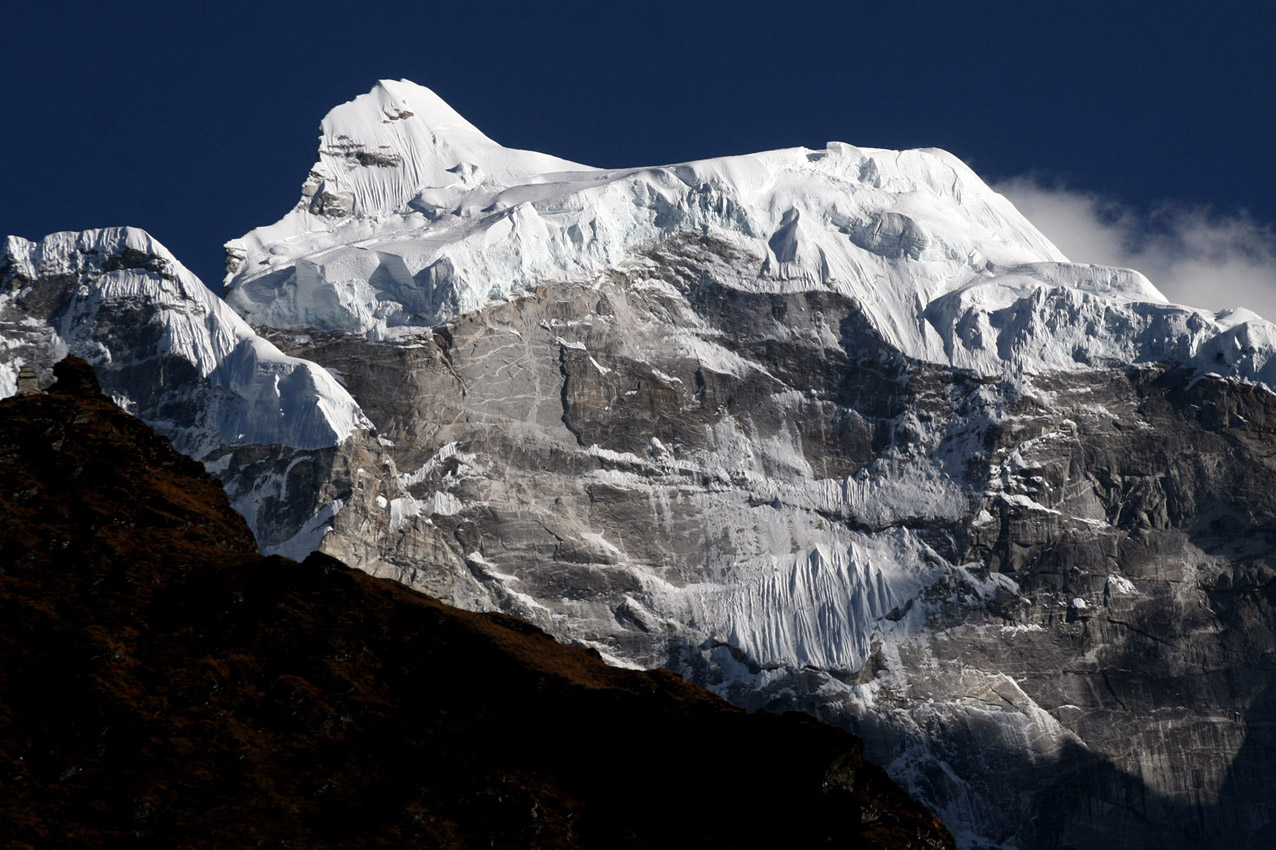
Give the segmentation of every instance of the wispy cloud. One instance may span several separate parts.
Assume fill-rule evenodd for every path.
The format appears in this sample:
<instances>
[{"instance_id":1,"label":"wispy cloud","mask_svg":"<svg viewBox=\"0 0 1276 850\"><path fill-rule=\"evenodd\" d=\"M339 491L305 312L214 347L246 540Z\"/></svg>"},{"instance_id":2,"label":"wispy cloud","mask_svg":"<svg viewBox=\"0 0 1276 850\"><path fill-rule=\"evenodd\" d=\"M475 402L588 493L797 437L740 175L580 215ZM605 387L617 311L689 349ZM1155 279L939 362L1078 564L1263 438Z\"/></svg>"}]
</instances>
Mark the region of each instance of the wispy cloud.
<instances>
[{"instance_id":1,"label":"wispy cloud","mask_svg":"<svg viewBox=\"0 0 1276 850\"><path fill-rule=\"evenodd\" d=\"M1073 261L1134 268L1144 273L1171 301L1214 310L1242 305L1276 322L1276 229L1244 214L1221 215L1208 208L1167 205L1143 212L1105 197L1056 185L1047 185L1033 177L1019 177L994 186Z\"/></svg>"}]
</instances>

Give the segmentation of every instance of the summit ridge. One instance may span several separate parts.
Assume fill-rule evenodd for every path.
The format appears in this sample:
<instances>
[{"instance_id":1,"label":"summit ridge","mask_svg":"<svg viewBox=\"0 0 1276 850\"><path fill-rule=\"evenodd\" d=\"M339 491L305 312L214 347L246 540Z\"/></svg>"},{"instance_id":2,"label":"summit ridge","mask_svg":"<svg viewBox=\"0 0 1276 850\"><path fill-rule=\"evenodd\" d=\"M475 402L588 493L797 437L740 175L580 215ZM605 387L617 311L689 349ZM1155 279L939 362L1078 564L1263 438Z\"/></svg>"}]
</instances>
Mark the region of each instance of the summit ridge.
<instances>
[{"instance_id":1,"label":"summit ridge","mask_svg":"<svg viewBox=\"0 0 1276 850\"><path fill-rule=\"evenodd\" d=\"M542 154L506 148L489 139L430 90L406 81L382 81L371 92L332 110L323 121L319 152L296 207L281 220L228 243L227 299L250 322L281 328L312 328L384 338L415 334L465 313L530 294L545 280L570 280L590 285L617 271L642 274L645 251L680 233L696 233L731 244L739 254L731 286L747 293L825 291L858 300L877 331L905 355L986 375L1084 369L1095 363L1172 361L1266 383L1276 382L1276 330L1267 321L1174 306L1138 271L1073 263L958 158L938 149L887 151L831 142L822 150L796 148L655 167L598 170Z\"/></svg>"}]
</instances>

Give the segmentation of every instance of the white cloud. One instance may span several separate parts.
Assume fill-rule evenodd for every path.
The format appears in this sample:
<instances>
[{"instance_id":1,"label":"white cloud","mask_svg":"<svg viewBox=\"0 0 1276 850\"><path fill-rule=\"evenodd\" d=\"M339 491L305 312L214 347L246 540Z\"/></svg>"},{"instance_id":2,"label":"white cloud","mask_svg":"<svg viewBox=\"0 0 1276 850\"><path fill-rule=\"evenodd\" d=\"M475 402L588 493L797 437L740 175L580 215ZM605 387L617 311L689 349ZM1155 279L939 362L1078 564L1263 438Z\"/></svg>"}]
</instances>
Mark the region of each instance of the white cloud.
<instances>
[{"instance_id":1,"label":"white cloud","mask_svg":"<svg viewBox=\"0 0 1276 850\"><path fill-rule=\"evenodd\" d=\"M1073 261L1133 268L1143 272L1171 301L1214 310L1242 305L1276 322L1276 230L1253 220L1245 213L1229 216L1215 214L1211 209L1166 205L1144 213L1097 194L1044 185L1033 177L1019 177L994 186Z\"/></svg>"}]
</instances>

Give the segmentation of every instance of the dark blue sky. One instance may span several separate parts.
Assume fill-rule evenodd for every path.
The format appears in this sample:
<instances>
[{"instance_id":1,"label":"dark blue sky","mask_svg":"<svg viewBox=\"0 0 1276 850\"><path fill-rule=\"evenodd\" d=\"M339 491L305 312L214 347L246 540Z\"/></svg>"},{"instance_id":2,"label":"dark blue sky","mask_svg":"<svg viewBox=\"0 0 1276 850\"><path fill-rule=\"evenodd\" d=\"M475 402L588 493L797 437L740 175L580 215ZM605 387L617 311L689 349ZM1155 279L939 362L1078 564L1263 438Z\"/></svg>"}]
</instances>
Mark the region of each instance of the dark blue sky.
<instances>
[{"instance_id":1,"label":"dark blue sky","mask_svg":"<svg viewBox=\"0 0 1276 850\"><path fill-rule=\"evenodd\" d=\"M70 3L48 0L7 5L0 41L0 74L5 92L0 134L0 231L34 238L56 231L127 223L148 229L213 287L221 274L221 242L278 218L294 203L314 154L318 123L328 109L369 89L378 77L405 77L431 87L496 141L602 166L650 164L837 140L877 147L943 146L991 180L1030 172L1146 208L1168 200L1276 222L1276 50L1276 4L1252 2L926 2L886 0L875 2L526 2Z\"/></svg>"}]
</instances>

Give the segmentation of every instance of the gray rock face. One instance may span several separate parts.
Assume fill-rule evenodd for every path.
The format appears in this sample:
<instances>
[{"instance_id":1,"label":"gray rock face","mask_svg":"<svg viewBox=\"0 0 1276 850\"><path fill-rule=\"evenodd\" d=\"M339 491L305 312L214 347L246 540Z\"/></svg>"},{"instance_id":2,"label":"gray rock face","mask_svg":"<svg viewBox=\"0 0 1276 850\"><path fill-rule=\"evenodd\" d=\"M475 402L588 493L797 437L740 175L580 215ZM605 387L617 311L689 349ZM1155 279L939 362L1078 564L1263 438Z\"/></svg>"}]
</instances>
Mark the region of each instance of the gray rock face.
<instances>
[{"instance_id":1,"label":"gray rock face","mask_svg":"<svg viewBox=\"0 0 1276 850\"><path fill-rule=\"evenodd\" d=\"M984 823L984 835L1020 847L1084 847L1103 840L1124 847L1267 846L1273 838L1266 812L1272 779L1265 761L1273 745L1270 729L1273 646L1272 395L1265 390L1161 369L1098 373L1058 382L1040 381L1039 396L1015 399L1016 425L988 430L985 444L1001 489L990 488L979 515L956 533L944 556L1014 579L974 609L943 599L928 636L885 651L871 665L880 691L866 713L853 689L840 707L829 703L825 684L807 675L790 675L755 692L730 684L734 697L751 705L807 707L855 727L879 744L873 751L932 800L961 801L955 822L980 823L980 800L1002 801L1003 811Z\"/></svg>"},{"instance_id":2,"label":"gray rock face","mask_svg":"<svg viewBox=\"0 0 1276 850\"><path fill-rule=\"evenodd\" d=\"M668 666L748 707L807 709L863 735L872 756L939 813L967 847L1267 847L1276 840L1269 802L1273 790L1276 534L1276 396L1257 386L1154 364L1000 380L911 361L882 341L852 299L825 292L745 293L727 284L739 259L727 243L685 234L652 249L645 264L591 286L547 283L534 296L479 311L391 345L342 335L271 333L276 345L332 369L376 425L393 466L363 460L367 487L337 514L323 549L459 604L511 612L620 663ZM872 232L886 250L907 251L908 223L879 221Z\"/></svg>"}]
</instances>

